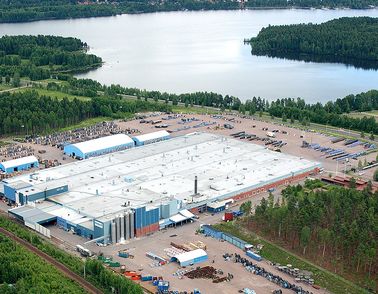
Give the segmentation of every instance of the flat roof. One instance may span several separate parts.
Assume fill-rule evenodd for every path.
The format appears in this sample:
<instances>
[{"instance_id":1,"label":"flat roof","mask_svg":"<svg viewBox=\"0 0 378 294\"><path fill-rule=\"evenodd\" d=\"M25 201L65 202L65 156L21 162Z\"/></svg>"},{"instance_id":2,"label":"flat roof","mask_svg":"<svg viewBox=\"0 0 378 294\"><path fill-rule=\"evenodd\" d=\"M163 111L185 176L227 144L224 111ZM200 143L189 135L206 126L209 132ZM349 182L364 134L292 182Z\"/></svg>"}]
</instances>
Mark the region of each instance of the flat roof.
<instances>
[{"instance_id":1,"label":"flat roof","mask_svg":"<svg viewBox=\"0 0 378 294\"><path fill-rule=\"evenodd\" d=\"M133 143L133 141L130 137L125 134L117 134L115 135L107 136L83 142L72 144L70 145L74 146L83 152L84 154L113 147L131 143Z\"/></svg>"},{"instance_id":2,"label":"flat roof","mask_svg":"<svg viewBox=\"0 0 378 294\"><path fill-rule=\"evenodd\" d=\"M169 136L171 134L164 130L159 131L155 132L140 135L132 137L134 138L141 142L142 142L155 139L164 137Z\"/></svg>"},{"instance_id":3,"label":"flat roof","mask_svg":"<svg viewBox=\"0 0 378 294\"><path fill-rule=\"evenodd\" d=\"M148 205L157 206L174 198L182 202L185 208L190 208L203 202L207 203L231 197L254 188L320 167L320 163L314 162L301 158L269 150L262 146L227 137L205 133L194 133L183 136L177 137L171 139L81 161L71 163L8 179L9 183L23 181L33 185L37 189L43 190L53 187L68 185L68 192L60 194L49 199L88 217L109 219L108 215L120 213L129 209ZM198 176L198 195L194 195L194 177Z\"/></svg>"},{"instance_id":4,"label":"flat roof","mask_svg":"<svg viewBox=\"0 0 378 294\"><path fill-rule=\"evenodd\" d=\"M5 169L15 167L26 164L30 164L33 163L38 162L38 159L34 156L26 156L28 157L24 157L7 161L1 162L0 163Z\"/></svg>"},{"instance_id":5,"label":"flat roof","mask_svg":"<svg viewBox=\"0 0 378 294\"><path fill-rule=\"evenodd\" d=\"M49 213L47 213L40 209L32 206L26 205L27 206L23 206L12 209L9 210L10 213L17 216L22 218L24 221L28 221L34 223L46 222L51 220L55 218L55 216Z\"/></svg>"}]
</instances>

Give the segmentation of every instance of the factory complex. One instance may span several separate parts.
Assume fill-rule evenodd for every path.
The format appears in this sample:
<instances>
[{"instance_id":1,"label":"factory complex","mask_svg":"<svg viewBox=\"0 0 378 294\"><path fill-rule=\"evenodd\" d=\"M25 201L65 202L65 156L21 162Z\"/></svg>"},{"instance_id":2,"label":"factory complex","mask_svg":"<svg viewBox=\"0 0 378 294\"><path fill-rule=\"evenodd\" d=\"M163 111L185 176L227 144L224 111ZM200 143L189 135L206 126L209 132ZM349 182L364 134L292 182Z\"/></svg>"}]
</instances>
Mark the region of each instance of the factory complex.
<instances>
[{"instance_id":1,"label":"factory complex","mask_svg":"<svg viewBox=\"0 0 378 294\"><path fill-rule=\"evenodd\" d=\"M193 133L172 138L166 133L141 135L130 140L126 135L118 134L113 140L112 136L81 143L68 147L65 153L81 157L83 160L3 180L2 184L5 197L10 201L21 206L10 210L10 213L26 222L33 222L40 225L50 222L56 222L58 226L94 241L106 243L116 243L136 237L147 235L162 228L180 225L193 220L196 213L207 210L217 212L226 207L229 202L252 196L278 186L302 179L320 169L320 163L269 150L262 146L218 135L206 133ZM177 261L184 263L193 257L183 255ZM109 145L109 140L115 144Z\"/></svg>"}]
</instances>

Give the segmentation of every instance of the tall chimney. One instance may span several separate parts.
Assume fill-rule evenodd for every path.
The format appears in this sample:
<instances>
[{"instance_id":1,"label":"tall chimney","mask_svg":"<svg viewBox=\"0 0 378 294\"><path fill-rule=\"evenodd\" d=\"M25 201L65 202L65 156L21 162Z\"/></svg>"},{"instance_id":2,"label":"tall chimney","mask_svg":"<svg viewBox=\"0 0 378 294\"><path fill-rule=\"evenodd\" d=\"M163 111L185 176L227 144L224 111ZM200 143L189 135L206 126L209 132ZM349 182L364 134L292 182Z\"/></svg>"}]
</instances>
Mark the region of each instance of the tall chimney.
<instances>
[{"instance_id":1,"label":"tall chimney","mask_svg":"<svg viewBox=\"0 0 378 294\"><path fill-rule=\"evenodd\" d=\"M194 194L197 195L198 193L198 183L197 176L195 176L194 189Z\"/></svg>"}]
</instances>

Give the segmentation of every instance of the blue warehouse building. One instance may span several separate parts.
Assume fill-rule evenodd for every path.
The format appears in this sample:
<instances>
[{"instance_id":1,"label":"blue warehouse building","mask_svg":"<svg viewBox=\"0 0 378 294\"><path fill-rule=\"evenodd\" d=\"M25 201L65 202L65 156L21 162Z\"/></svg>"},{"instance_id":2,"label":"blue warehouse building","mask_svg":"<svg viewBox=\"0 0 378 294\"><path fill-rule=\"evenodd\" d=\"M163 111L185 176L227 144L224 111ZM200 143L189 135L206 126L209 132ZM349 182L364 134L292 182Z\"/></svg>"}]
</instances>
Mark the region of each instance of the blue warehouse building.
<instances>
[{"instance_id":1,"label":"blue warehouse building","mask_svg":"<svg viewBox=\"0 0 378 294\"><path fill-rule=\"evenodd\" d=\"M19 171L26 170L33 168L35 168L39 166L38 159L34 156L27 156L29 157L24 157L12 160L1 162L0 163L0 170L8 174Z\"/></svg>"},{"instance_id":2,"label":"blue warehouse building","mask_svg":"<svg viewBox=\"0 0 378 294\"><path fill-rule=\"evenodd\" d=\"M163 130L161 131L159 131L151 133L141 135L133 137L133 139L135 143L136 146L140 146L149 144L161 141L170 139L171 138L170 135L167 131Z\"/></svg>"},{"instance_id":3,"label":"blue warehouse building","mask_svg":"<svg viewBox=\"0 0 378 294\"><path fill-rule=\"evenodd\" d=\"M71 144L64 147L64 153L75 158L86 159L92 157L99 156L110 153L123 150L130 148L134 146L134 141L128 136L124 134L118 134L91 140L79 143Z\"/></svg>"}]
</instances>

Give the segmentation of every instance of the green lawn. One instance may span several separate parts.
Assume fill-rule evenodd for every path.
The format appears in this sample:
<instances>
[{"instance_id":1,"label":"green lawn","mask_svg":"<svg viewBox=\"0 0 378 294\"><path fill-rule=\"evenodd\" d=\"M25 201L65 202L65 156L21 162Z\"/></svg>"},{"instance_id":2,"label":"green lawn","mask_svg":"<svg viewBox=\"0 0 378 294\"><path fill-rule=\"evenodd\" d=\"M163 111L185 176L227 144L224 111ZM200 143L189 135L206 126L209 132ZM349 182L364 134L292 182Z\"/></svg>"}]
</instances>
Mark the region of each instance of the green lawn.
<instances>
[{"instance_id":1,"label":"green lawn","mask_svg":"<svg viewBox=\"0 0 378 294\"><path fill-rule=\"evenodd\" d=\"M353 283L341 277L306 260L287 251L283 248L259 237L251 233L247 233L241 226L236 224L233 222L228 222L215 225L213 226L217 229L231 234L251 244L263 244L264 248L260 253L262 257L272 262L279 263L283 265L290 264L297 268L310 271L312 272L316 284L336 294L358 294L369 293L369 292L359 287Z\"/></svg>"},{"instance_id":2,"label":"green lawn","mask_svg":"<svg viewBox=\"0 0 378 294\"><path fill-rule=\"evenodd\" d=\"M1 141L0 142L0 148L6 146L10 144L9 142Z\"/></svg>"},{"instance_id":3,"label":"green lawn","mask_svg":"<svg viewBox=\"0 0 378 294\"><path fill-rule=\"evenodd\" d=\"M376 110L372 110L374 111L362 112L352 112L348 114L347 115L354 118L372 117L377 121L378 121L378 111Z\"/></svg>"},{"instance_id":4,"label":"green lawn","mask_svg":"<svg viewBox=\"0 0 378 294\"><path fill-rule=\"evenodd\" d=\"M100 122L113 120L112 118L106 117L94 117L96 118L91 118L83 121L77 124L62 128L56 131L67 131L79 128L89 127L90 126Z\"/></svg>"},{"instance_id":5,"label":"green lawn","mask_svg":"<svg viewBox=\"0 0 378 294\"><path fill-rule=\"evenodd\" d=\"M186 113L205 114L215 114L220 113L213 108L201 107L188 107L176 105L174 106L172 106L172 108L173 112L178 113Z\"/></svg>"},{"instance_id":6,"label":"green lawn","mask_svg":"<svg viewBox=\"0 0 378 294\"><path fill-rule=\"evenodd\" d=\"M54 83L62 85L66 85L70 84L66 81L59 80L55 79L47 79L43 80L40 80L40 82L48 84L49 83Z\"/></svg>"},{"instance_id":7,"label":"green lawn","mask_svg":"<svg viewBox=\"0 0 378 294\"><path fill-rule=\"evenodd\" d=\"M5 90L7 90L13 88L11 85L6 85L8 84L1 83L0 86L0 91Z\"/></svg>"},{"instance_id":8,"label":"green lawn","mask_svg":"<svg viewBox=\"0 0 378 294\"><path fill-rule=\"evenodd\" d=\"M31 88L36 91L41 95L43 95L53 97L61 100L62 99L65 97L69 98L68 99L72 100L75 98L82 101L88 101L92 99L90 97L80 96L73 95L65 93L59 91L55 91L39 88ZM31 89L29 88L24 88L16 91L28 91Z\"/></svg>"}]
</instances>

